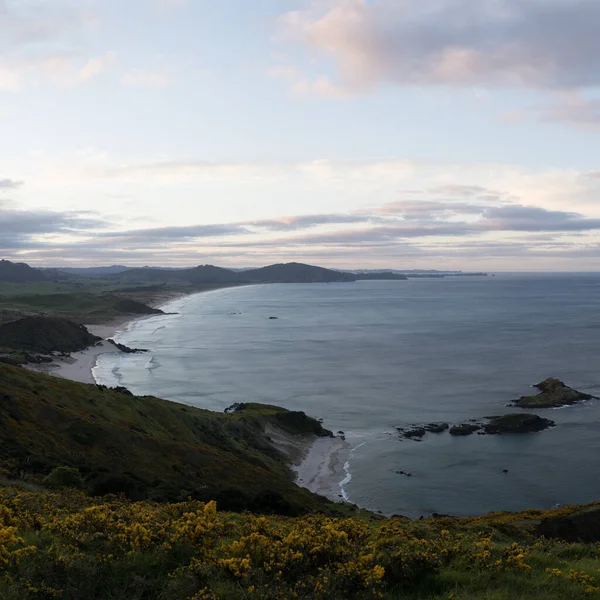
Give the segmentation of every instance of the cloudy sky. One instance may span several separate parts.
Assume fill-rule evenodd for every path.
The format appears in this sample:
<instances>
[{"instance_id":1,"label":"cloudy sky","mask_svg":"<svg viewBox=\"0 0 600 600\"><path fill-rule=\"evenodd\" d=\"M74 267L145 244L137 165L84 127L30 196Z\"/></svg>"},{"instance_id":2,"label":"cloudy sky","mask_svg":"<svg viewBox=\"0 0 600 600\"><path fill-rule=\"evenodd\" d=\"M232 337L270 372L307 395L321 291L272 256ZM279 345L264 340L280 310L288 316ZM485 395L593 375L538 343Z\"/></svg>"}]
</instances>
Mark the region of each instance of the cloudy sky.
<instances>
[{"instance_id":1,"label":"cloudy sky","mask_svg":"<svg viewBox=\"0 0 600 600\"><path fill-rule=\"evenodd\" d=\"M0 0L0 257L42 265L146 264L248 266L294 260L330 266L510 270L600 270L600 4L599 0L172 0Z\"/></svg>"}]
</instances>

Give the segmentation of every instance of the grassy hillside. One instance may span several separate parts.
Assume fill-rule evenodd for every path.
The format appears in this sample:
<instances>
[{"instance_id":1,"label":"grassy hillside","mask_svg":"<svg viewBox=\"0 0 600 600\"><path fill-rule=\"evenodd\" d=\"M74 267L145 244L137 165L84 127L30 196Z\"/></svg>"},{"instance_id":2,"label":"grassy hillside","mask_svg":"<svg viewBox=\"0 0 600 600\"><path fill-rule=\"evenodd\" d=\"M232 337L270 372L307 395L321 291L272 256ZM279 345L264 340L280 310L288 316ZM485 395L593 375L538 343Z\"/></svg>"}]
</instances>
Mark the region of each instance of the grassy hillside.
<instances>
[{"instance_id":1,"label":"grassy hillside","mask_svg":"<svg viewBox=\"0 0 600 600\"><path fill-rule=\"evenodd\" d=\"M54 317L24 317L24 318L9 322L0 325L0 351L4 349L45 353L59 352L66 353L81 351L101 340L102 339L89 333L84 326L65 319Z\"/></svg>"},{"instance_id":2,"label":"grassy hillside","mask_svg":"<svg viewBox=\"0 0 600 600\"><path fill-rule=\"evenodd\" d=\"M247 509L296 514L325 507L318 497L295 485L284 456L277 451L264 432L266 424L292 434L316 433L327 435L318 422L303 415L274 407L249 404L231 414L216 413L151 397L136 397L123 390L118 391L33 373L21 368L0 365L0 468L6 478L18 478L39 483L54 468L62 465L77 468L84 477L85 487L90 493L121 492L133 499L176 500L190 496L200 499L218 499L232 509Z\"/></svg>"},{"instance_id":3,"label":"grassy hillside","mask_svg":"<svg viewBox=\"0 0 600 600\"><path fill-rule=\"evenodd\" d=\"M88 323L107 320L121 316L132 315L161 314L161 311L152 308L140 302L118 295L110 293L71 292L69 293L29 293L18 295L0 296L0 306L8 309L26 314L49 314L84 321Z\"/></svg>"},{"instance_id":4,"label":"grassy hillside","mask_svg":"<svg viewBox=\"0 0 600 600\"><path fill-rule=\"evenodd\" d=\"M0 489L0 597L4 600L28 600L32 598L75 600L274 600L286 599L327 600L375 599L392 600L570 600L600 598L600 557L597 545L548 539L538 536L540 523L574 514L595 514L597 519L600 506L575 507L558 511L492 515L471 519L442 518L419 521L392 519L379 521L333 518L321 515L292 518L221 512L215 503L188 502L169 504L130 501L116 498L93 499L75 490L33 493L11 488Z\"/></svg>"}]
</instances>

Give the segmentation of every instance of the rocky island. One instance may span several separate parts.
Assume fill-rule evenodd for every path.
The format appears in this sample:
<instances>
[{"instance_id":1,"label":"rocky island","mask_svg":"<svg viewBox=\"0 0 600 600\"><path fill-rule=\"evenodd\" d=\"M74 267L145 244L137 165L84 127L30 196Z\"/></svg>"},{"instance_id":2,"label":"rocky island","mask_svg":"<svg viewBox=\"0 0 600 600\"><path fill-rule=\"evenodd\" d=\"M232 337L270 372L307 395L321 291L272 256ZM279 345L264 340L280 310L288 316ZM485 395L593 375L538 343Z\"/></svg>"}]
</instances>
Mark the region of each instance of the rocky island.
<instances>
[{"instance_id":1,"label":"rocky island","mask_svg":"<svg viewBox=\"0 0 600 600\"><path fill-rule=\"evenodd\" d=\"M541 431L549 428L555 426L554 421L531 414L509 414L490 418L489 422L483 426L485 434L507 434L505 433L519 434L535 432Z\"/></svg>"},{"instance_id":2,"label":"rocky island","mask_svg":"<svg viewBox=\"0 0 600 600\"><path fill-rule=\"evenodd\" d=\"M555 378L549 378L534 386L541 392L537 395L523 396L513 403L517 408L554 408L576 404L576 403L596 398L592 395L580 392L568 386L561 381Z\"/></svg>"},{"instance_id":3,"label":"rocky island","mask_svg":"<svg viewBox=\"0 0 600 600\"><path fill-rule=\"evenodd\" d=\"M554 421L540 417L533 414L515 413L498 416L485 417L481 422L476 420L471 422L455 424L451 427L446 424L431 424L424 426L414 426L409 429L397 428L401 438L419 441L429 432L434 433L441 433L448 431L450 435L457 437L469 436L477 432L479 435L508 434L521 434L537 432L555 426Z\"/></svg>"}]
</instances>

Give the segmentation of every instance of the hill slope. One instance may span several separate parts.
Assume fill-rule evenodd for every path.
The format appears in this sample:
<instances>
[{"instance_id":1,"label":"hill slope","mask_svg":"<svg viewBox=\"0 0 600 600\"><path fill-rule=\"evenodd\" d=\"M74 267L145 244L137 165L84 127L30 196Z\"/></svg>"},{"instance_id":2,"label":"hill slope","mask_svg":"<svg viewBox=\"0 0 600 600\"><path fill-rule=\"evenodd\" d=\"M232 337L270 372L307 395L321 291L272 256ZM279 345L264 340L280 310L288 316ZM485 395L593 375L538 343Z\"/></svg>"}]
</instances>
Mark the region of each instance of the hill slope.
<instances>
[{"instance_id":1,"label":"hill slope","mask_svg":"<svg viewBox=\"0 0 600 600\"><path fill-rule=\"evenodd\" d=\"M318 422L303 415L277 408L250 404L231 414L215 413L151 397L136 397L126 393L37 374L15 367L0 365L0 467L13 476L21 474L38 481L53 468L63 465L77 468L85 476L88 489L96 494L105 491L123 492L135 499L150 497L165 500L175 500L189 495L204 499L218 498L232 507L274 510L295 514L324 507L323 502L306 490L295 485L284 456L276 449L264 432L267 423L287 435L313 433L328 435Z\"/></svg>"},{"instance_id":2,"label":"hill slope","mask_svg":"<svg viewBox=\"0 0 600 600\"><path fill-rule=\"evenodd\" d=\"M30 266L24 263L15 263L5 260L0 260L0 282L20 283L25 282L39 282L46 281L50 278L45 273Z\"/></svg>"},{"instance_id":3,"label":"hill slope","mask_svg":"<svg viewBox=\"0 0 600 600\"><path fill-rule=\"evenodd\" d=\"M26 317L21 319L0 325L0 348L43 353L62 352L68 353L83 350L100 341L99 337L90 334L84 326L62 318L44 317Z\"/></svg>"}]
</instances>

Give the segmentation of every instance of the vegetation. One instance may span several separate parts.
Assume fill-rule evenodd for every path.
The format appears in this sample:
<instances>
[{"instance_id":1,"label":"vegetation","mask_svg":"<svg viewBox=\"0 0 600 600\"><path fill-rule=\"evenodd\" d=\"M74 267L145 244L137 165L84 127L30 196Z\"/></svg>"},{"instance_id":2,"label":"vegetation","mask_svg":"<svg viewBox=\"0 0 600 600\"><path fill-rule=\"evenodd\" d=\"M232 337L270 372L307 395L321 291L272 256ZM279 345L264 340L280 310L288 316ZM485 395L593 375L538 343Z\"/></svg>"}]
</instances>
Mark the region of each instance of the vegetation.
<instances>
[{"instance_id":1,"label":"vegetation","mask_svg":"<svg viewBox=\"0 0 600 600\"><path fill-rule=\"evenodd\" d=\"M76 468L61 466L53 469L42 481L43 485L50 489L57 490L71 488L83 488L84 483L80 473Z\"/></svg>"},{"instance_id":2,"label":"vegetation","mask_svg":"<svg viewBox=\"0 0 600 600\"><path fill-rule=\"evenodd\" d=\"M594 399L591 395L577 391L555 378L549 378L534 386L540 391L538 395L524 396L515 401L514 405L520 408L552 408L575 404L578 402Z\"/></svg>"},{"instance_id":3,"label":"vegetation","mask_svg":"<svg viewBox=\"0 0 600 600\"><path fill-rule=\"evenodd\" d=\"M59 492L25 492L16 488L0 488L0 597L4 600L57 599L70 600L277 600L285 598L325 600L380 599L495 600L558 600L600 597L600 552L597 544L568 543L538 536L539 521L578 511L598 510L598 506L513 514L495 514L469 519L445 518L415 521L399 518L376 520L333 518L320 514L294 518L220 512L217 504L188 500L178 503L133 502L116 496L96 500L76 490Z\"/></svg>"},{"instance_id":4,"label":"vegetation","mask_svg":"<svg viewBox=\"0 0 600 600\"><path fill-rule=\"evenodd\" d=\"M55 467L73 467L82 474L86 491L91 494L122 493L135 501L149 498L164 501L178 501L189 496L202 500L217 499L225 509L300 514L313 510L337 510L334 505L295 485L285 457L270 441L264 430L269 427L288 435L330 435L319 423L303 414L268 406L249 404L232 414L221 414L151 397L136 397L124 389L111 390L101 386L88 385L34 373L18 367L0 364L0 476L39 484Z\"/></svg>"},{"instance_id":5,"label":"vegetation","mask_svg":"<svg viewBox=\"0 0 600 600\"><path fill-rule=\"evenodd\" d=\"M65 319L52 317L25 317L21 319L0 325L0 348L5 348L13 350L23 350L32 352L49 353L56 352L67 353L80 351L98 342L100 338L89 333L85 327Z\"/></svg>"},{"instance_id":6,"label":"vegetation","mask_svg":"<svg viewBox=\"0 0 600 600\"><path fill-rule=\"evenodd\" d=\"M71 291L63 293L44 293L6 294L0 297L0 306L13 311L17 316L21 314L30 315L49 315L73 319L87 323L96 322L101 322L114 318L130 315L162 314L162 312L136 300L112 293L76 292Z\"/></svg>"}]
</instances>

